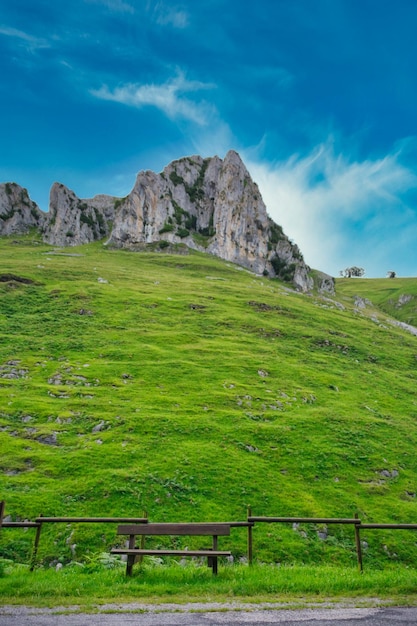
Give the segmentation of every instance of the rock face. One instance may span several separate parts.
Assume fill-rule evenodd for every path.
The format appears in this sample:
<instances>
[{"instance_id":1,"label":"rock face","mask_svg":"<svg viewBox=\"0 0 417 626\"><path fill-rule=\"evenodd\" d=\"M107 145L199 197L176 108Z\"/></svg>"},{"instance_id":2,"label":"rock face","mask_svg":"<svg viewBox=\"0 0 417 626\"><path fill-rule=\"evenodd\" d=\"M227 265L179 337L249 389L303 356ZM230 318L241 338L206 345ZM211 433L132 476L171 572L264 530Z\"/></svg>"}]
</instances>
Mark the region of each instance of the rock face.
<instances>
[{"instance_id":1,"label":"rock face","mask_svg":"<svg viewBox=\"0 0 417 626\"><path fill-rule=\"evenodd\" d=\"M143 248L150 244L169 249L180 243L190 248L206 252L247 268L256 273L279 278L291 282L301 291L311 290L315 284L297 246L293 244L283 232L282 228L269 218L257 185L253 181L238 154L230 150L223 161L217 157L204 159L199 156L188 157L172 162L159 174L150 171L140 172L131 192L125 199L102 195L89 199L80 199L62 184L56 183L51 188L49 214L44 214L29 200L26 190L10 182L0 186L0 234L24 232L34 226L40 229L46 242L58 246L79 245L107 237L107 244L134 250ZM321 275L326 291L331 291L334 281L330 276Z\"/></svg>"},{"instance_id":2,"label":"rock face","mask_svg":"<svg viewBox=\"0 0 417 626\"><path fill-rule=\"evenodd\" d=\"M14 183L0 184L0 235L25 234L32 228L37 228L42 229L46 221L46 216L29 197L27 190Z\"/></svg>"},{"instance_id":3,"label":"rock face","mask_svg":"<svg viewBox=\"0 0 417 626\"><path fill-rule=\"evenodd\" d=\"M80 199L70 190L60 183L53 183L50 194L50 202L48 218L44 226L43 234L45 242L58 246L67 246L84 244L105 237L109 235L111 223L114 218L115 197L101 195L88 200Z\"/></svg>"}]
</instances>

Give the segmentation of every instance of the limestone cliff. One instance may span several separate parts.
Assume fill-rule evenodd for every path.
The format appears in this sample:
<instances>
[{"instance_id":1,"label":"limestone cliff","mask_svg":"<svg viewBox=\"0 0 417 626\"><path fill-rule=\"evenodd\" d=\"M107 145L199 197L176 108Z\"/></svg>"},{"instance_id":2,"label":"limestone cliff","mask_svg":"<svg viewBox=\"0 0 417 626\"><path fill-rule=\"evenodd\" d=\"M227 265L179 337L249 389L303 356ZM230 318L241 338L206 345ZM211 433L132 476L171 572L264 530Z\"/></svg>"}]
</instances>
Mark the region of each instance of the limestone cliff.
<instances>
[{"instance_id":1,"label":"limestone cliff","mask_svg":"<svg viewBox=\"0 0 417 626\"><path fill-rule=\"evenodd\" d=\"M47 217L29 197L27 190L23 188L15 183L5 183L0 185L0 235L25 234L33 227L42 229Z\"/></svg>"},{"instance_id":2,"label":"limestone cliff","mask_svg":"<svg viewBox=\"0 0 417 626\"><path fill-rule=\"evenodd\" d=\"M115 198L102 195L96 196L92 199L80 199L70 190L62 184L55 182L50 191L50 203L48 217L44 227L43 235L45 242L58 246L67 246L84 244L108 236L111 222L114 217Z\"/></svg>"},{"instance_id":3,"label":"limestone cliff","mask_svg":"<svg viewBox=\"0 0 417 626\"><path fill-rule=\"evenodd\" d=\"M133 190L125 199L102 195L89 199L80 199L62 184L56 183L51 188L49 213L44 215L28 197L26 191L14 184L0 185L0 234L23 232L34 225L40 229L46 242L58 246L78 245L105 238L108 245L137 249L156 243L161 248L174 249L175 244L181 243L190 248L207 252L266 276L275 276L292 283L300 291L309 291L313 286L310 269L305 263L298 247L289 240L280 226L270 219L258 188L237 153L229 150L224 160L217 157L203 159L199 156L186 157L171 163L159 174L149 171L139 172ZM326 290L334 280L325 275Z\"/></svg>"},{"instance_id":4,"label":"limestone cliff","mask_svg":"<svg viewBox=\"0 0 417 626\"><path fill-rule=\"evenodd\" d=\"M172 162L159 175L149 171L139 173L133 190L122 202L115 215L109 242L114 245L132 248L157 241L163 241L172 244L182 242L191 248L208 252L261 274L280 277L293 282L298 289L306 291L312 288L313 283L309 276L309 271L297 246L291 243L280 227L269 218L257 185L252 180L237 152L229 151L224 160L216 157L204 159L199 156L188 157Z\"/></svg>"}]
</instances>

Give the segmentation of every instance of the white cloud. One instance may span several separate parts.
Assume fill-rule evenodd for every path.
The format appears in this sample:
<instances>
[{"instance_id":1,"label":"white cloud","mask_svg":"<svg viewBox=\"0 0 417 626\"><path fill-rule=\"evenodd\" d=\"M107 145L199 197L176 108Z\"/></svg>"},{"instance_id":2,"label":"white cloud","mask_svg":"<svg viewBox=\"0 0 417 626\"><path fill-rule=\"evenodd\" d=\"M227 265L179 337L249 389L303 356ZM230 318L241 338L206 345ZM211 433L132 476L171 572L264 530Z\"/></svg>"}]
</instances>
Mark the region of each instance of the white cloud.
<instances>
[{"instance_id":1,"label":"white cloud","mask_svg":"<svg viewBox=\"0 0 417 626\"><path fill-rule=\"evenodd\" d=\"M183 74L179 73L176 77L160 85L150 84L145 85L133 84L126 84L111 91L107 86L103 86L98 90L92 90L91 93L95 96L102 99L112 101L139 108L146 106L154 106L171 119L180 118L202 125L207 124L214 111L213 107L204 102L196 102L185 97L184 94L203 90L212 89L214 85L200 82L187 80Z\"/></svg>"},{"instance_id":2,"label":"white cloud","mask_svg":"<svg viewBox=\"0 0 417 626\"><path fill-rule=\"evenodd\" d=\"M182 29L188 27L189 19L188 13L178 6L169 6L164 2L159 1L155 4L148 3L148 10L152 10L156 23L163 26L171 26L178 29Z\"/></svg>"},{"instance_id":3,"label":"white cloud","mask_svg":"<svg viewBox=\"0 0 417 626\"><path fill-rule=\"evenodd\" d=\"M404 250L404 244L415 247L417 243L417 215L406 203L404 196L409 190L417 188L417 175L399 162L399 154L391 154L378 160L351 161L342 154L335 154L331 141L318 147L306 156L295 155L285 161L272 165L249 159L245 161L253 178L258 184L270 215L299 246L305 257L307 264L335 275L347 265L360 265L366 269L367 275L384 275L392 263L402 255L411 253L409 247Z\"/></svg>"},{"instance_id":4,"label":"white cloud","mask_svg":"<svg viewBox=\"0 0 417 626\"><path fill-rule=\"evenodd\" d=\"M11 37L18 40L26 46L29 50L33 51L37 49L49 47L49 43L44 38L38 38L18 29L12 28L14 27L2 26L0 24L0 35Z\"/></svg>"},{"instance_id":5,"label":"white cloud","mask_svg":"<svg viewBox=\"0 0 417 626\"><path fill-rule=\"evenodd\" d=\"M183 11L175 11L173 10L163 14L161 13L156 20L158 24L163 25L170 25L176 28L185 28L188 24L188 14Z\"/></svg>"},{"instance_id":6,"label":"white cloud","mask_svg":"<svg viewBox=\"0 0 417 626\"><path fill-rule=\"evenodd\" d=\"M123 0L84 0L89 4L99 4L107 7L110 11L117 12L133 14L136 10L131 5Z\"/></svg>"}]
</instances>

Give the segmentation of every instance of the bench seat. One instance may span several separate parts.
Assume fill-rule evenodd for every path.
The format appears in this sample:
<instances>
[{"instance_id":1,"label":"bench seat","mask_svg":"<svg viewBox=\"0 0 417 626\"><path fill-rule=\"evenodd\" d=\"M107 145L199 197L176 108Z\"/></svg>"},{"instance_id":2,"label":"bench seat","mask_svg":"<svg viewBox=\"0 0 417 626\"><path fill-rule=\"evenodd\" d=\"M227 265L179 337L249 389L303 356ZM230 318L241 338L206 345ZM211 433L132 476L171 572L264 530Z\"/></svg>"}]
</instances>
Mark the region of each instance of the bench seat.
<instances>
[{"instance_id":1,"label":"bench seat","mask_svg":"<svg viewBox=\"0 0 417 626\"><path fill-rule=\"evenodd\" d=\"M202 557L210 557L214 556L221 557L227 557L231 556L231 551L217 551L209 549L203 550L198 550L158 549L143 549L115 548L111 550L111 554L128 555L146 555L157 556L161 555L168 556L179 556Z\"/></svg>"},{"instance_id":2,"label":"bench seat","mask_svg":"<svg viewBox=\"0 0 417 626\"><path fill-rule=\"evenodd\" d=\"M207 557L208 566L212 568L213 574L217 574L217 562L219 557L231 557L231 551L218 550L218 536L225 536L230 535L230 525L222 523L150 523L146 524L134 524L120 525L117 530L117 535L129 535L128 546L124 548L112 548L111 554L127 556L126 575L131 576L136 557L150 556ZM145 537L159 537L168 535L175 536L212 536L212 547L193 549L172 549L163 547L159 548L145 548L144 543ZM138 535L141 539L141 547L136 547L135 542Z\"/></svg>"}]
</instances>

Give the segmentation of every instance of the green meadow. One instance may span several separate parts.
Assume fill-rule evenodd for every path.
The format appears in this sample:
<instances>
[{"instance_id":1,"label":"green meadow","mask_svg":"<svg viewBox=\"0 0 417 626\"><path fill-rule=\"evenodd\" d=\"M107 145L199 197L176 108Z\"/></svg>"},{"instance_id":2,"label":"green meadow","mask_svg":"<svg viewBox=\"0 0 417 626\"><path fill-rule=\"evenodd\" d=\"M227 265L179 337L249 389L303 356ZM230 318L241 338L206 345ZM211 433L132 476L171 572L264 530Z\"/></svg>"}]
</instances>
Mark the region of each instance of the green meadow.
<instances>
[{"instance_id":1,"label":"green meadow","mask_svg":"<svg viewBox=\"0 0 417 626\"><path fill-rule=\"evenodd\" d=\"M249 505L256 516L352 517L356 512L364 522L416 523L417 461L416 337L391 323L391 318L417 325L417 279L338 279L336 296L296 294L288 284L255 275L237 266L184 248L130 252L106 248L102 243L56 250L33 236L0 238L0 495L12 520L33 519L38 516L141 516L145 510L151 521L245 521ZM254 528L254 556L257 564L356 567L353 527L260 524ZM69 572L75 562L85 566L117 542L114 525L56 525L43 529L38 558L40 568L60 561ZM411 531L363 531L365 568L414 567L417 562L417 539ZM0 533L0 554L7 563L29 563L34 530L4 529ZM231 549L236 563L246 558L246 529L237 529L218 546Z\"/></svg>"},{"instance_id":2,"label":"green meadow","mask_svg":"<svg viewBox=\"0 0 417 626\"><path fill-rule=\"evenodd\" d=\"M92 613L107 603L114 604L106 609L114 612L129 610L125 603L141 603L142 608L136 607L136 613L144 612L149 604L208 602L222 603L225 611L229 602L254 603L270 602L278 608L294 608L309 605L348 603L349 606L416 605L417 571L398 565L393 565L382 570L373 568L359 574L354 568L324 565L319 566L297 565L278 567L266 564L222 566L217 577L213 576L208 568L190 564L184 567L177 565L162 566L146 565L132 577L125 577L123 568L106 569L90 562L83 568L76 566L68 566L58 571L54 569L39 569L29 573L22 565L6 570L5 575L0 578L0 595L3 605L26 605L44 607L60 607L65 614L65 606Z\"/></svg>"}]
</instances>

